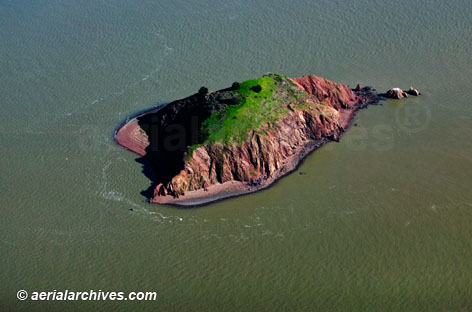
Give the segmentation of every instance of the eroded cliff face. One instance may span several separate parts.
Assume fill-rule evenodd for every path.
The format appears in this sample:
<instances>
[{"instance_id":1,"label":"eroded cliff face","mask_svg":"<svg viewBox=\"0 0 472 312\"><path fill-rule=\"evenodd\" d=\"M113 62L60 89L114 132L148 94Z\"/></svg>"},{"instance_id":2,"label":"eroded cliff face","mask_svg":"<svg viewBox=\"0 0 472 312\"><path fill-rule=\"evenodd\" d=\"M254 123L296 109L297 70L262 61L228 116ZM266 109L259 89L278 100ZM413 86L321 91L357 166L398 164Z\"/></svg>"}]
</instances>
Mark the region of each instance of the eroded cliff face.
<instances>
[{"instance_id":1,"label":"eroded cliff face","mask_svg":"<svg viewBox=\"0 0 472 312\"><path fill-rule=\"evenodd\" d=\"M345 84L341 84L319 77L312 75L307 75L309 76L298 77L291 80L297 84L299 88L310 94L319 101L331 106L337 110L344 108L352 108L359 104L363 99L355 94Z\"/></svg>"},{"instance_id":2,"label":"eroded cliff face","mask_svg":"<svg viewBox=\"0 0 472 312\"><path fill-rule=\"evenodd\" d=\"M303 103L282 103L288 110L279 120L262 124L257 130L248 133L247 140L240 144L225 144L217 143L201 146L194 150L190 156L186 157L183 169L169 183L157 185L154 192L154 198L150 202L159 202L159 197L170 195L176 197L182 196L187 192L205 189L212 185L233 181L245 182L250 186L258 186L270 179L281 176L291 169L288 163L298 163L299 159L298 155L309 146L331 140L337 140L343 129L340 125L341 116L345 110L354 110L367 100L360 95L356 95L345 85L336 83L316 76L304 76L292 80L299 88L307 93Z\"/></svg>"}]
</instances>

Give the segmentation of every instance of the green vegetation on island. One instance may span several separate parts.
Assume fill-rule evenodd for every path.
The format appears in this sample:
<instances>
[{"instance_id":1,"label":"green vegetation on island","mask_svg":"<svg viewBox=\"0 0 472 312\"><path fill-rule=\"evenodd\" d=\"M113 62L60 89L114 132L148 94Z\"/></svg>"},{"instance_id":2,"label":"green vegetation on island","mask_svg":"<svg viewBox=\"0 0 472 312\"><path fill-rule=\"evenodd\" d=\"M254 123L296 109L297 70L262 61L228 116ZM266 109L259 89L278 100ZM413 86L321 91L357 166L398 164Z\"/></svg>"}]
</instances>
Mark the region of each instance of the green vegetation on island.
<instances>
[{"instance_id":1,"label":"green vegetation on island","mask_svg":"<svg viewBox=\"0 0 472 312\"><path fill-rule=\"evenodd\" d=\"M217 142L224 143L233 143L237 144L246 140L248 133L252 130L257 130L264 122L274 122L278 120L280 115L288 111L287 107L284 103L293 103L300 102L299 98L308 96L305 92L299 89L285 76L273 74L269 74L262 77L245 81L240 83L234 82L229 92L239 95L239 102L235 104L231 104L213 114L202 123L201 131L205 134L206 138L200 145L212 144ZM190 151L196 148L196 146L191 146Z\"/></svg>"}]
</instances>

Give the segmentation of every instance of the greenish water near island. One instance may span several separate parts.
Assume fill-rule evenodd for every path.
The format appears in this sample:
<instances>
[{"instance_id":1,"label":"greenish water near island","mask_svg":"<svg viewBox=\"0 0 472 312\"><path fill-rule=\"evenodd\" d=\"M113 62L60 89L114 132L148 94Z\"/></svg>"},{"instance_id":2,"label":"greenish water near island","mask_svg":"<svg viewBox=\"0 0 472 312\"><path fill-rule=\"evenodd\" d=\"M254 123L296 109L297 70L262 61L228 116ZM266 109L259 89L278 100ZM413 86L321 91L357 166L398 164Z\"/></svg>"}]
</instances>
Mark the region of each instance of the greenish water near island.
<instances>
[{"instance_id":1,"label":"greenish water near island","mask_svg":"<svg viewBox=\"0 0 472 312\"><path fill-rule=\"evenodd\" d=\"M62 1L0 0L0 67L1 213L1 256L0 311L129 310L186 311L472 311L472 111L470 101L472 33L472 2L460 0L444 2L414 1L261 1L248 3L241 1ZM122 149L113 142L113 131L129 114L193 94L203 85L214 91L236 82L258 77L267 72L282 73L290 77L313 74L353 86L370 84L382 91L392 87L417 87L423 95L398 102L393 99L359 112L354 126L336 143L329 143L306 159L297 171L262 192L218 202L198 209L182 209L147 204L140 192L150 187L135 154ZM32 291L64 290L158 291L157 302L46 302L18 301L15 294L21 289Z\"/></svg>"}]
</instances>

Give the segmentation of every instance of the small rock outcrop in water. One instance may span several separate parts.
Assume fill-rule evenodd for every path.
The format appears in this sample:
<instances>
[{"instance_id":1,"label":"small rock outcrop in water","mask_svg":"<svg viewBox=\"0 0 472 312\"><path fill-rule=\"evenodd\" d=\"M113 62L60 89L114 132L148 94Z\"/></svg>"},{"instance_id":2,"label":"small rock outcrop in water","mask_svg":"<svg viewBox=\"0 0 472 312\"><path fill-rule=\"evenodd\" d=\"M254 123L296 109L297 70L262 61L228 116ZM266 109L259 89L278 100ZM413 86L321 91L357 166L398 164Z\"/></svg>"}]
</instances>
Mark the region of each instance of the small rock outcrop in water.
<instances>
[{"instance_id":1,"label":"small rock outcrop in water","mask_svg":"<svg viewBox=\"0 0 472 312\"><path fill-rule=\"evenodd\" d=\"M402 89L398 88L394 88L390 89L385 93L385 97L389 98L398 99L407 98L409 94L410 95L417 96L421 94L418 90L412 87L409 87L411 88L407 91L403 91Z\"/></svg>"},{"instance_id":2,"label":"small rock outcrop in water","mask_svg":"<svg viewBox=\"0 0 472 312\"><path fill-rule=\"evenodd\" d=\"M340 136L348 127L357 110L378 101L378 96L372 92L372 88L359 86L353 90L344 85L315 76L305 76L291 79L281 75L269 74L262 77L239 83L238 89L230 88L208 93L201 92L130 120L117 131L116 139L119 144L141 155L152 167L153 173L151 203L185 205L196 205L227 197L253 192L265 188L284 175L296 169L298 163L310 152L329 141L338 141ZM179 145L179 138L188 139Z\"/></svg>"},{"instance_id":3,"label":"small rock outcrop in water","mask_svg":"<svg viewBox=\"0 0 472 312\"><path fill-rule=\"evenodd\" d=\"M408 97L408 93L404 91L399 88L391 88L393 89L389 89L386 93L386 97L388 98L399 99L406 98Z\"/></svg>"},{"instance_id":4,"label":"small rock outcrop in water","mask_svg":"<svg viewBox=\"0 0 472 312\"><path fill-rule=\"evenodd\" d=\"M418 96L421 94L418 90L412 87L410 87L410 88L407 92L409 95Z\"/></svg>"}]
</instances>

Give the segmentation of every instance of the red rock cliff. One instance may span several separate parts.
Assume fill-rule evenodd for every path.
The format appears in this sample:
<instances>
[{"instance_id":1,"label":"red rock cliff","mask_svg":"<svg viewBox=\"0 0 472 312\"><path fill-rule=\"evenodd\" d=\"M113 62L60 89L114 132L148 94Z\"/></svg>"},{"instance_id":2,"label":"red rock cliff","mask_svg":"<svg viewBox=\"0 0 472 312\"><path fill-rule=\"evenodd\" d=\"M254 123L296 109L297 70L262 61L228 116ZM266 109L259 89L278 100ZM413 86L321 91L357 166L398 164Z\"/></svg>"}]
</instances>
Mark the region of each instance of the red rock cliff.
<instances>
[{"instance_id":1,"label":"red rock cliff","mask_svg":"<svg viewBox=\"0 0 472 312\"><path fill-rule=\"evenodd\" d=\"M344 84L340 84L323 78L312 75L291 79L297 84L299 88L314 96L318 101L322 101L329 105L337 110L341 108L353 108L359 102L359 98Z\"/></svg>"}]
</instances>

